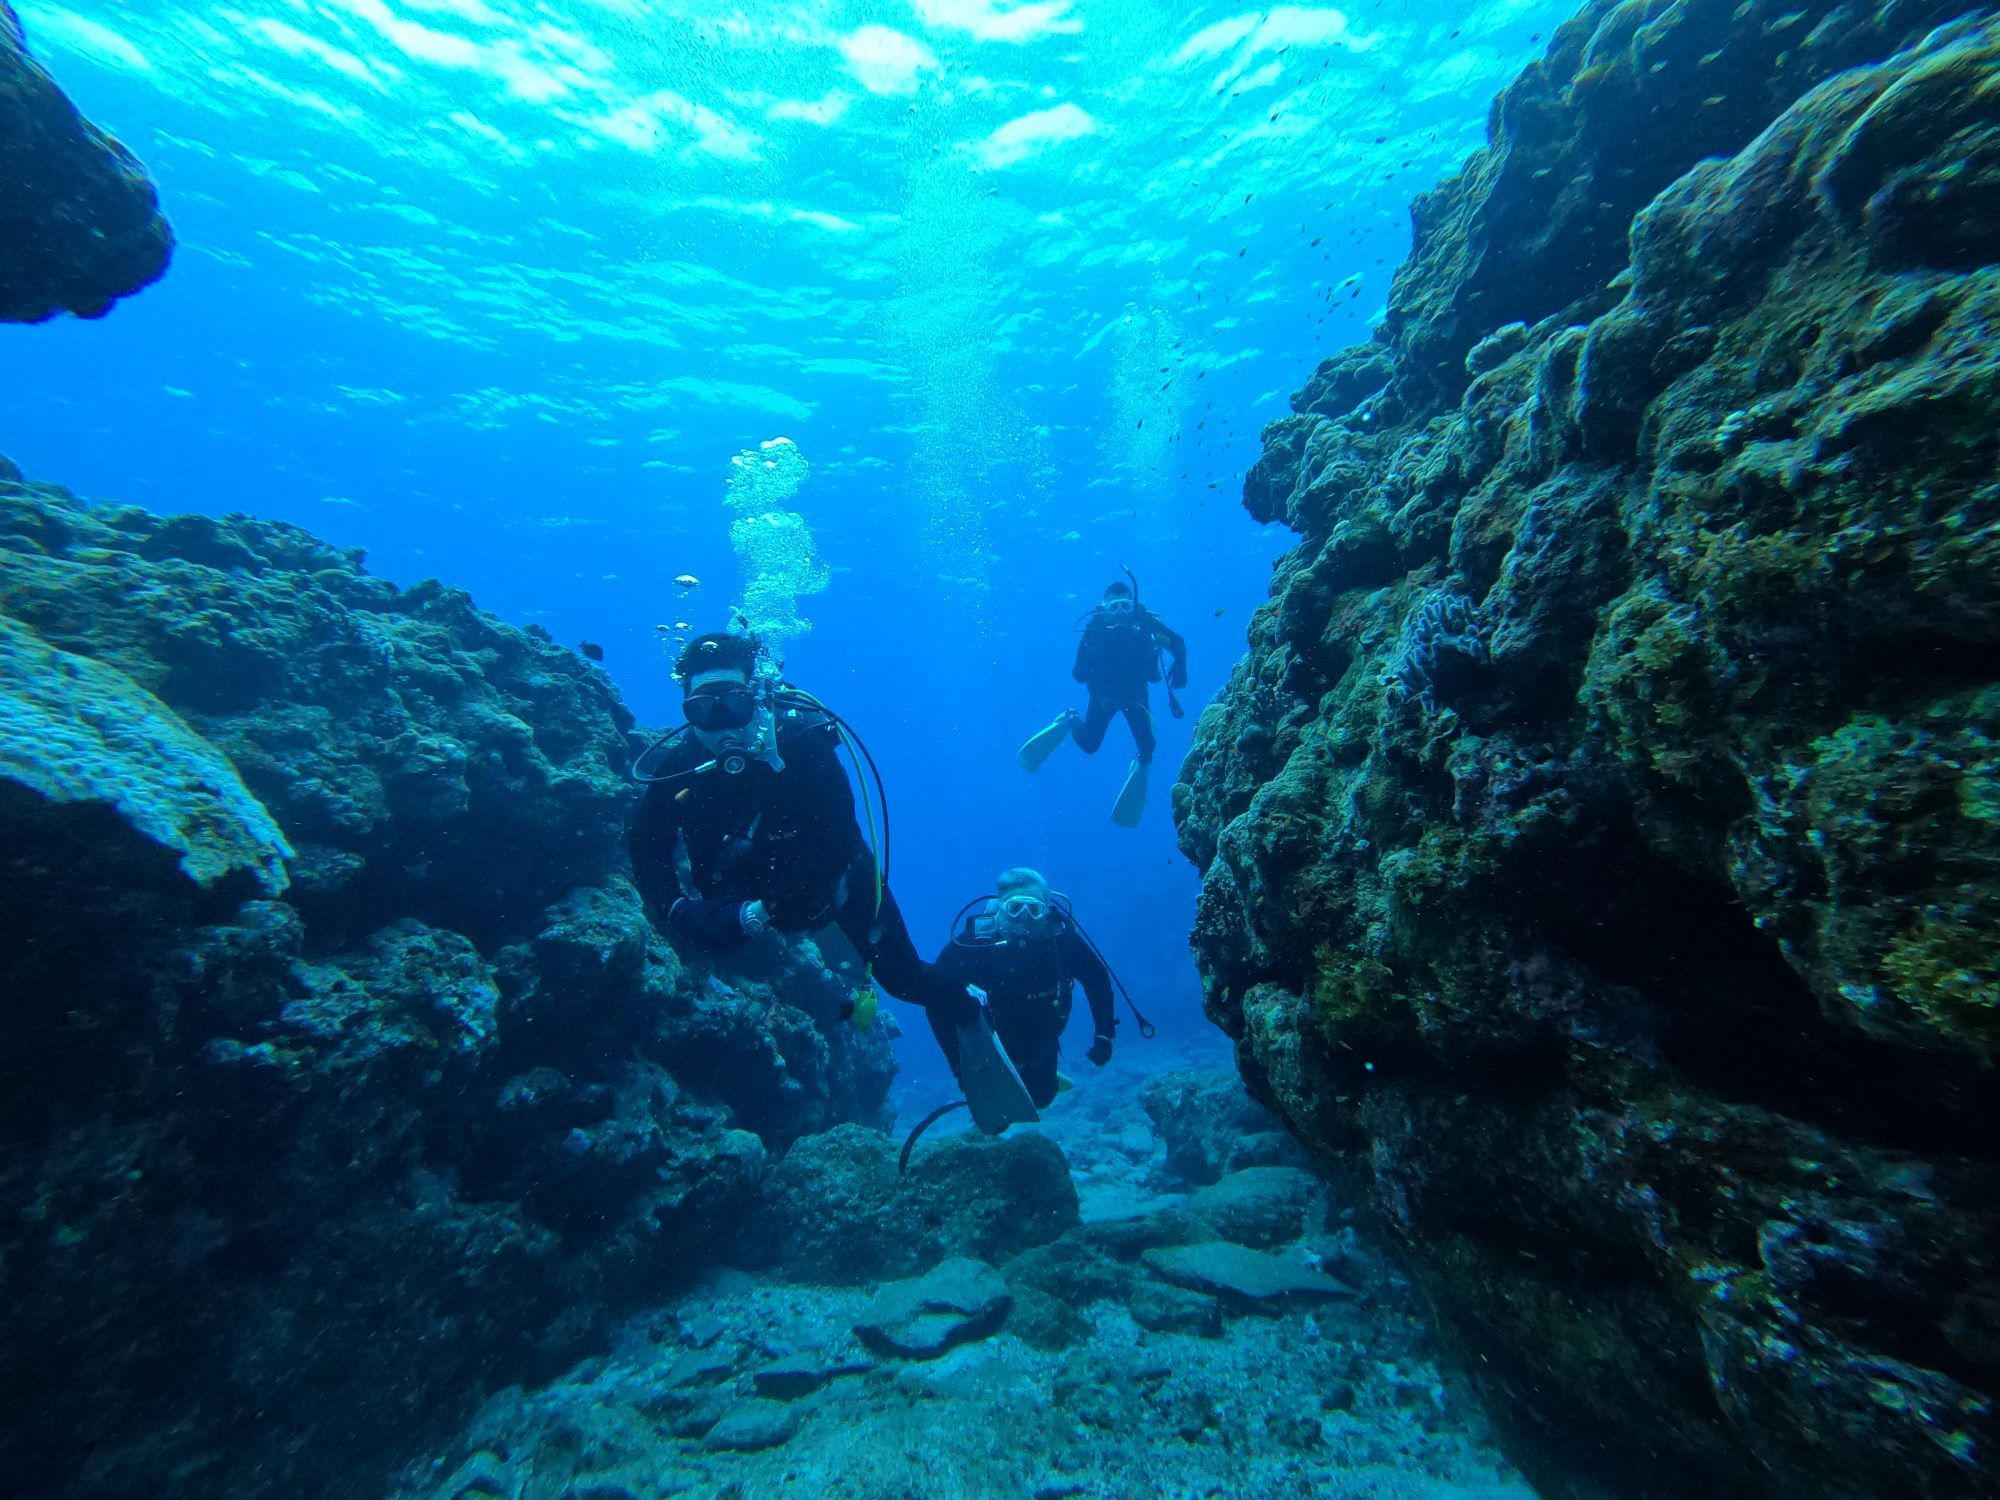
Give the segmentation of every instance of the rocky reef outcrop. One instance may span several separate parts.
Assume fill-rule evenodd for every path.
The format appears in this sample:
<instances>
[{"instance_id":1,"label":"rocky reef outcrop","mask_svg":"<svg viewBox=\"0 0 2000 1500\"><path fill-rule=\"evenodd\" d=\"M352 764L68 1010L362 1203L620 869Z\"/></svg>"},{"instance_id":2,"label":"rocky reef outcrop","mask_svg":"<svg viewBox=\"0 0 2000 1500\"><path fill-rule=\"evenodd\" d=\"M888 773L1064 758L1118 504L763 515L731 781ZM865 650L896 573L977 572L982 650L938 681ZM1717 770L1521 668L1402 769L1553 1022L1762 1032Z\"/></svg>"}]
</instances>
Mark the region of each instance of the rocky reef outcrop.
<instances>
[{"instance_id":1,"label":"rocky reef outcrop","mask_svg":"<svg viewBox=\"0 0 2000 1500\"><path fill-rule=\"evenodd\" d=\"M1298 531L1227 694L1207 712L1175 795L1182 845L1205 872L1195 937L1211 1014L1232 1034L1251 1085L1317 1151L1357 1162L1528 1474L1548 1495L1838 1497L1992 1495L2000 1475L2000 607L2000 20L1951 5L1625 1L1589 5L1494 106L1488 147L1415 207L1416 238L1377 339L1326 362L1266 436L1245 505Z\"/></svg>"},{"instance_id":2,"label":"rocky reef outcrop","mask_svg":"<svg viewBox=\"0 0 2000 1500\"><path fill-rule=\"evenodd\" d=\"M684 1285L732 1244L775 1150L842 1121L881 1122L891 1066L886 1035L837 1024L846 990L809 944L771 943L728 970L684 961L654 933L624 870L630 718L602 671L535 631L507 627L435 582L399 589L296 527L84 505L60 491L4 477L0 487L0 1153L0 1462L12 1491L55 1496L252 1496L365 1491L434 1424L456 1421L485 1388L558 1370L634 1305Z\"/></svg>"},{"instance_id":3,"label":"rocky reef outcrop","mask_svg":"<svg viewBox=\"0 0 2000 1500\"><path fill-rule=\"evenodd\" d=\"M90 319L103 316L117 300L143 288L164 273L172 252L173 238L144 169L121 144L83 118L29 51L18 17L5 0L0 0L0 230L0 322L40 322L65 310Z\"/></svg>"}]
</instances>

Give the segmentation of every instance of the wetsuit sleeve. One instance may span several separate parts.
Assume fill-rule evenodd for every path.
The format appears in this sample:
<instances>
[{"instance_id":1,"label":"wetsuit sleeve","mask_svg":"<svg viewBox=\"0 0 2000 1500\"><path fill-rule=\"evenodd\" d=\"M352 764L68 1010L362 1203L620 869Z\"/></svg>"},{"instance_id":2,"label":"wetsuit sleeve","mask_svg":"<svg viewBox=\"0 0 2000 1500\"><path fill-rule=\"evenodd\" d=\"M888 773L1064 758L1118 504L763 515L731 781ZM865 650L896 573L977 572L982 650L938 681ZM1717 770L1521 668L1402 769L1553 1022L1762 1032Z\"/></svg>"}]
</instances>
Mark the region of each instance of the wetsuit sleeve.
<instances>
[{"instance_id":1,"label":"wetsuit sleeve","mask_svg":"<svg viewBox=\"0 0 2000 1500\"><path fill-rule=\"evenodd\" d=\"M735 900L715 900L681 897L672 901L667 912L667 921L672 931L706 947L725 948L741 946L747 942L749 936L743 925L743 903Z\"/></svg>"},{"instance_id":2,"label":"wetsuit sleeve","mask_svg":"<svg viewBox=\"0 0 2000 1500\"><path fill-rule=\"evenodd\" d=\"M1168 677L1168 685L1176 690L1187 686L1187 651L1185 639L1155 616L1153 622L1156 639L1169 654L1171 661Z\"/></svg>"},{"instance_id":3,"label":"wetsuit sleeve","mask_svg":"<svg viewBox=\"0 0 2000 1500\"><path fill-rule=\"evenodd\" d=\"M675 901L680 897L677 857L682 824L671 783L649 787L627 832L627 843L634 881L656 923L665 921Z\"/></svg>"},{"instance_id":4,"label":"wetsuit sleeve","mask_svg":"<svg viewBox=\"0 0 2000 1500\"><path fill-rule=\"evenodd\" d=\"M1082 986L1091 1012L1096 1035L1107 1038L1114 1037L1117 1023L1112 983L1106 966L1072 929L1065 937L1068 957L1067 971L1071 979Z\"/></svg>"},{"instance_id":5,"label":"wetsuit sleeve","mask_svg":"<svg viewBox=\"0 0 2000 1500\"><path fill-rule=\"evenodd\" d=\"M1080 637L1072 671L1073 680L1087 685L1094 674L1095 664L1094 660L1095 654L1092 631L1086 626Z\"/></svg>"},{"instance_id":6,"label":"wetsuit sleeve","mask_svg":"<svg viewBox=\"0 0 2000 1500\"><path fill-rule=\"evenodd\" d=\"M955 983L968 983L972 981L966 971L965 961L959 945L955 942L948 942L940 951L932 967L945 980Z\"/></svg>"}]
</instances>

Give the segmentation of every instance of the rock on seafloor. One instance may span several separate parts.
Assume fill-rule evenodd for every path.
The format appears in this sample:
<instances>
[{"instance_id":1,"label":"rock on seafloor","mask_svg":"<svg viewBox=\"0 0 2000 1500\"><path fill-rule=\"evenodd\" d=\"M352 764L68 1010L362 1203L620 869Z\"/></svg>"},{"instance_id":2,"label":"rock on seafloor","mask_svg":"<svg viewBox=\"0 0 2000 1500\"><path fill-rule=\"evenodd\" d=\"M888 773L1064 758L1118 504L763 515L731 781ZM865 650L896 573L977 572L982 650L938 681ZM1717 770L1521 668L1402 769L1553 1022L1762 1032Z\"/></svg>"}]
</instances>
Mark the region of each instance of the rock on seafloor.
<instances>
[{"instance_id":1,"label":"rock on seafloor","mask_svg":"<svg viewBox=\"0 0 2000 1500\"><path fill-rule=\"evenodd\" d=\"M0 322L40 322L65 310L91 319L105 314L115 302L155 281L165 271L174 246L171 230L159 211L156 192L141 166L124 147L85 120L29 51L19 19L6 0L0 0L0 226Z\"/></svg>"},{"instance_id":2,"label":"rock on seafloor","mask_svg":"<svg viewBox=\"0 0 2000 1500\"><path fill-rule=\"evenodd\" d=\"M935 1359L963 1342L989 1335L1000 1327L1013 1301L1006 1282L987 1264L964 1257L953 1257L920 1276L883 1286L855 1327L857 1335L875 1353L909 1359Z\"/></svg>"},{"instance_id":3,"label":"rock on seafloor","mask_svg":"<svg viewBox=\"0 0 2000 1500\"><path fill-rule=\"evenodd\" d=\"M1195 936L1210 1012L1232 1035L1251 1088L1323 1157L1362 1163L1465 1368L1483 1385L1515 1458L1547 1495L1823 1500L2000 1493L2000 673L2000 19L1953 5L1601 0L1573 19L1494 107L1488 147L1415 207L1415 242L1377 339L1327 361L1266 435L1245 505L1298 531L1227 693L1204 714L1174 798L1182 845L1205 873Z\"/></svg>"},{"instance_id":4,"label":"rock on seafloor","mask_svg":"<svg viewBox=\"0 0 2000 1500\"><path fill-rule=\"evenodd\" d=\"M1137 1157L1116 1143L1145 1120L1135 1075L1108 1069L1056 1101L1037 1128L990 1142L926 1139L922 1161L937 1201L984 1199L1001 1173L999 1151L1068 1164L1085 1186L1085 1215L1038 1244L988 1242L983 1255L957 1250L918 1276L861 1286L852 1254L781 1267L782 1278L722 1271L614 1330L608 1351L537 1387L504 1389L447 1445L405 1471L402 1500L473 1500L482 1495L641 1497L676 1494L762 1500L804 1493L862 1500L958 1495L1184 1500L1186 1496L1339 1496L1349 1500L1526 1500L1530 1492L1498 1458L1464 1386L1439 1374L1409 1286L1356 1231L1333 1183L1301 1196L1292 1168L1251 1167L1199 1192L1217 1203L1310 1199L1269 1253L1214 1246L1215 1232L1188 1209L1191 1181L1159 1150ZM1181 1244L1212 1260L1248 1258L1266 1281L1324 1288L1329 1266L1360 1295L1213 1296L1157 1278L1148 1250ZM847 1126L789 1148L802 1161L862 1161ZM899 1201L887 1190L882 1213L903 1228L922 1222L926 1200ZM764 1211L813 1217L816 1203L785 1190ZM1254 1215L1261 1239L1284 1233L1277 1215ZM975 1219L952 1229L955 1244L985 1235ZM1223 1092L1208 1074L1163 1080ZM865 1177L839 1173L857 1196Z\"/></svg>"},{"instance_id":5,"label":"rock on seafloor","mask_svg":"<svg viewBox=\"0 0 2000 1500\"><path fill-rule=\"evenodd\" d=\"M579 1355L620 1315L693 1279L733 1244L774 1151L845 1120L884 1123L891 1027L864 1034L836 1023L847 990L809 943L773 942L724 969L681 958L655 934L624 867L630 718L602 671L536 631L507 627L436 582L402 589L364 572L359 559L286 525L95 507L10 474L0 480L0 911L0 1268L0 1466L10 1492L52 1496L240 1497L364 1492L434 1427L459 1421L485 1381L536 1379Z\"/></svg>"}]
</instances>

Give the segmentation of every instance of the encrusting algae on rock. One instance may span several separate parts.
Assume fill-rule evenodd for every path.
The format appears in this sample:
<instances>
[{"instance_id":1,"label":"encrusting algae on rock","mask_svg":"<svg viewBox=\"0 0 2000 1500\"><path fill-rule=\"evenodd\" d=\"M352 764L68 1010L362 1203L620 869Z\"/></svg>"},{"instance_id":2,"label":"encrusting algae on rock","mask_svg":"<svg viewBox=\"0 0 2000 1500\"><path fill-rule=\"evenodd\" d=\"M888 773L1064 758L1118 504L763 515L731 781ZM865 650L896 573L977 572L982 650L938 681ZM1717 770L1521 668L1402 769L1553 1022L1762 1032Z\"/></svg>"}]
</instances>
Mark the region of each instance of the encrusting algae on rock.
<instances>
[{"instance_id":1,"label":"encrusting algae on rock","mask_svg":"<svg viewBox=\"0 0 2000 1500\"><path fill-rule=\"evenodd\" d=\"M892 1068L887 1038L835 1024L848 990L808 942L780 942L738 965L686 964L656 935L624 870L629 715L602 673L540 633L509 628L434 582L400 590L293 526L86 506L56 489L0 478L0 899L19 921L0 966L0 1248L10 1291L0 1315L0 1378L38 1390L0 1429L0 1465L21 1493L252 1496L366 1487L434 1423L455 1421L496 1374L528 1379L584 1352L613 1320L728 1254L775 1149L841 1121L880 1121Z\"/></svg>"},{"instance_id":2,"label":"encrusting algae on rock","mask_svg":"<svg viewBox=\"0 0 2000 1500\"><path fill-rule=\"evenodd\" d=\"M1206 872L1195 939L1209 998L1255 1088L1319 1151L1363 1155L1383 1208L1529 1476L1550 1495L1990 1495L2000 1446L2000 1081L2000 867L1994 863L2000 632L2000 20L1947 7L1626 3L1589 6L1495 106L1490 148L1415 208L1417 238L1379 341L1330 359L1267 435L1245 504L1299 531L1227 695L1207 712L1174 797L1183 845Z\"/></svg>"}]
</instances>

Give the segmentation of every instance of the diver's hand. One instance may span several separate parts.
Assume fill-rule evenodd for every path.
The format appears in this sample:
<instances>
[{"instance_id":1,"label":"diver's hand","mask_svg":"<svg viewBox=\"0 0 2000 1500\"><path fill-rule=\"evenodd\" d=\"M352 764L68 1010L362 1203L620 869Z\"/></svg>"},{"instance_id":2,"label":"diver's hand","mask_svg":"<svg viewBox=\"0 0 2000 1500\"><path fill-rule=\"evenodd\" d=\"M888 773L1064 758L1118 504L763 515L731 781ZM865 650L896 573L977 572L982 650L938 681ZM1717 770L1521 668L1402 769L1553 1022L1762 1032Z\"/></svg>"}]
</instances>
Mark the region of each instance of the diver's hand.
<instances>
[{"instance_id":1,"label":"diver's hand","mask_svg":"<svg viewBox=\"0 0 2000 1500\"><path fill-rule=\"evenodd\" d=\"M1097 1035L1086 1055L1089 1061L1100 1068L1109 1062L1113 1054L1113 1043L1111 1038L1101 1035Z\"/></svg>"},{"instance_id":2,"label":"diver's hand","mask_svg":"<svg viewBox=\"0 0 2000 1500\"><path fill-rule=\"evenodd\" d=\"M756 936L769 929L770 921L768 911L763 902L754 900L742 904L737 915L743 931L748 936Z\"/></svg>"},{"instance_id":3,"label":"diver's hand","mask_svg":"<svg viewBox=\"0 0 2000 1500\"><path fill-rule=\"evenodd\" d=\"M986 992L978 987L967 985L947 1011L947 1018L954 1026L963 1027L977 1025L982 1018Z\"/></svg>"}]
</instances>

